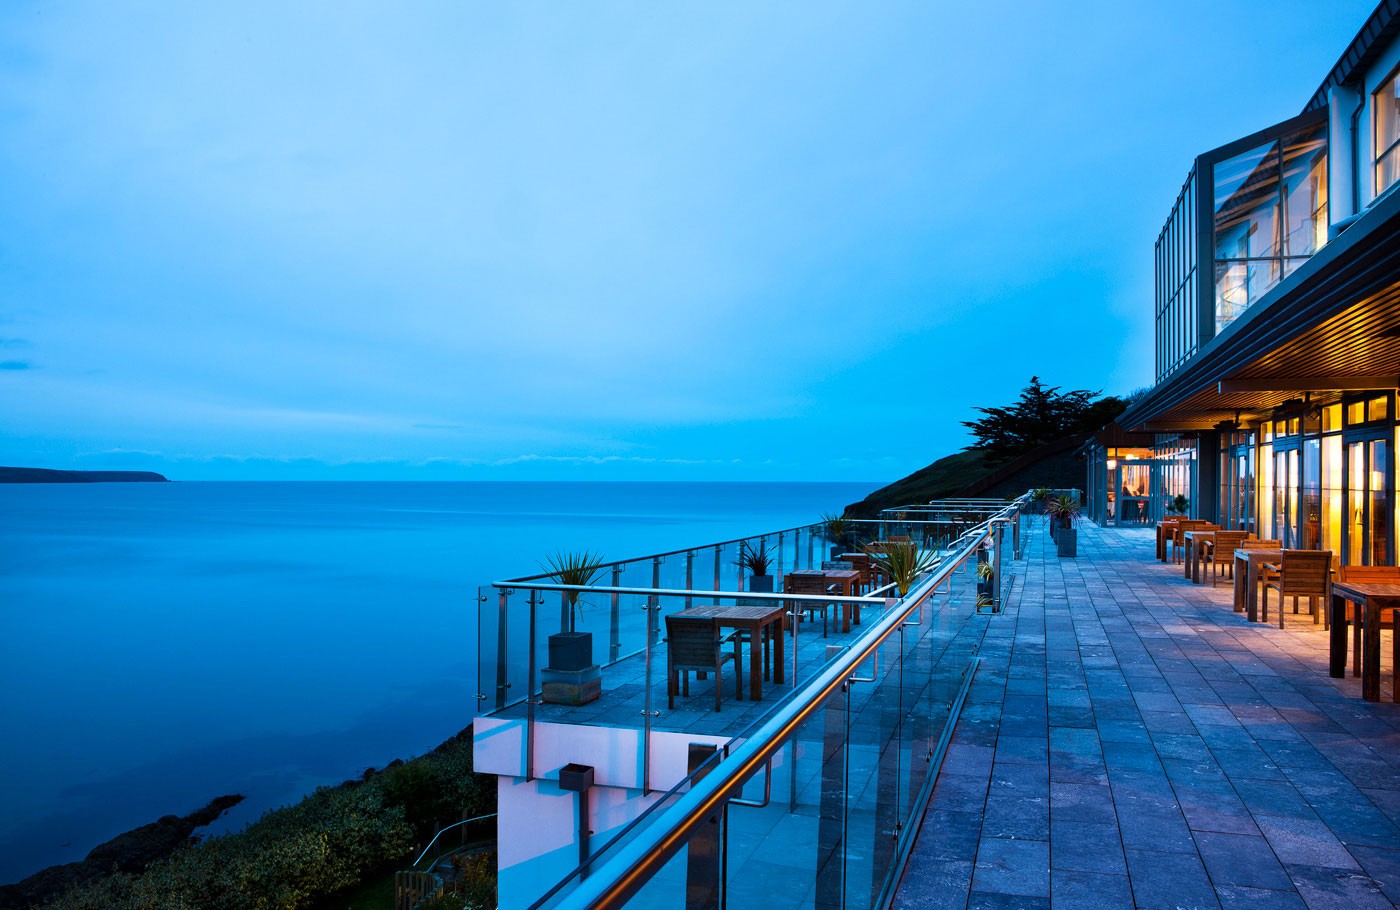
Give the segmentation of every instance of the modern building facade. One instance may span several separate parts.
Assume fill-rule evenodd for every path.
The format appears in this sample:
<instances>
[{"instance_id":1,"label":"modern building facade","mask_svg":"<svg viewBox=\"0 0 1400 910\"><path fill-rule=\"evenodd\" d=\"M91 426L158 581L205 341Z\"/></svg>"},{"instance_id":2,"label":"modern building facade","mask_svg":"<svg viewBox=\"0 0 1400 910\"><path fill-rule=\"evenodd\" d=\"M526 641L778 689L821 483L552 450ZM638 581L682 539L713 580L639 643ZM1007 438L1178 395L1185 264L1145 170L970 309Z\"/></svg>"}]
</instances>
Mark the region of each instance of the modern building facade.
<instances>
[{"instance_id":1,"label":"modern building facade","mask_svg":"<svg viewBox=\"0 0 1400 910\"><path fill-rule=\"evenodd\" d=\"M1190 514L1285 541L1285 546L1333 549L1343 564L1392 564L1395 559L1397 452L1400 442L1395 398L1400 379L1400 14L1400 0L1386 0L1374 11L1298 115L1196 157L1155 245L1155 385L1120 417L1118 430L1135 434L1135 444L1116 447L1109 438L1090 446L1089 513L1099 522L1160 519L1177 493L1188 497Z\"/></svg>"}]
</instances>

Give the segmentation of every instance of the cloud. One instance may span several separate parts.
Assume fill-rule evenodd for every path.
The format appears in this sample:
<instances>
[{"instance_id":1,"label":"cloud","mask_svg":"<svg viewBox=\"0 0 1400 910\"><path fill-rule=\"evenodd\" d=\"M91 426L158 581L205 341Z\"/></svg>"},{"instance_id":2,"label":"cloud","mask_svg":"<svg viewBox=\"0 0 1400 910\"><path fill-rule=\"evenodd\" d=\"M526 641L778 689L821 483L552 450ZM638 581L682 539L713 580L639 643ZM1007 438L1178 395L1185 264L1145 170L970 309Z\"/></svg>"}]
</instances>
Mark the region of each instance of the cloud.
<instances>
[{"instance_id":1,"label":"cloud","mask_svg":"<svg viewBox=\"0 0 1400 910\"><path fill-rule=\"evenodd\" d=\"M9 360L6 361L0 361L0 370L17 371L29 370L33 368L29 361Z\"/></svg>"},{"instance_id":2,"label":"cloud","mask_svg":"<svg viewBox=\"0 0 1400 910\"><path fill-rule=\"evenodd\" d=\"M527 463L587 464L592 465L616 463L695 465L718 464L741 464L741 459L695 459L663 458L639 456L562 456L531 454L525 454L489 462L493 466L502 466Z\"/></svg>"}]
</instances>

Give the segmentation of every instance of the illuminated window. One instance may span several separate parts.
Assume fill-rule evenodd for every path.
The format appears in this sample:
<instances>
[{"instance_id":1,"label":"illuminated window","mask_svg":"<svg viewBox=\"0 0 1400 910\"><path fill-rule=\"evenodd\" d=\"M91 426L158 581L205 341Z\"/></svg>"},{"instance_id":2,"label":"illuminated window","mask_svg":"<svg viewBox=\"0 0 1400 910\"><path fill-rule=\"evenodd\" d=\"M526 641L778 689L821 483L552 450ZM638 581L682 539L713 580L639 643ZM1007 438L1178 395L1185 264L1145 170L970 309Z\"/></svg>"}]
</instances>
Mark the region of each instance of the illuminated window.
<instances>
[{"instance_id":1,"label":"illuminated window","mask_svg":"<svg viewBox=\"0 0 1400 910\"><path fill-rule=\"evenodd\" d=\"M1377 196L1395 182L1400 175L1400 77L1397 73L1385 83L1373 94L1374 110L1375 189Z\"/></svg>"}]
</instances>

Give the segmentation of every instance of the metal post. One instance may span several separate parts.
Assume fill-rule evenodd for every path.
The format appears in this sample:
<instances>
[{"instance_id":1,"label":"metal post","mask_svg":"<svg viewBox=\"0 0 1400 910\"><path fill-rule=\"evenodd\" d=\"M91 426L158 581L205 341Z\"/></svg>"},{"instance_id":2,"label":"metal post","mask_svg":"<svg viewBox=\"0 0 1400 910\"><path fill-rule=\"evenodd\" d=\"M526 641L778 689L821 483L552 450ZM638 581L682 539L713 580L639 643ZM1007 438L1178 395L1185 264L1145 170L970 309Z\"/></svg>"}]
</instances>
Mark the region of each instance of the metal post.
<instances>
[{"instance_id":1,"label":"metal post","mask_svg":"<svg viewBox=\"0 0 1400 910\"><path fill-rule=\"evenodd\" d=\"M993 575L994 582L992 588L993 608L995 612L1000 612L1002 605L1003 568L1002 551L1004 541L1005 523L998 520L995 524L994 539L994 546L992 555Z\"/></svg>"},{"instance_id":2,"label":"metal post","mask_svg":"<svg viewBox=\"0 0 1400 910\"><path fill-rule=\"evenodd\" d=\"M686 552L685 575L685 586L687 590L693 590L693 571L696 552L692 550ZM684 608L688 609L692 606L693 598L687 595L684 599Z\"/></svg>"},{"instance_id":3,"label":"metal post","mask_svg":"<svg viewBox=\"0 0 1400 910\"><path fill-rule=\"evenodd\" d=\"M535 780L534 769L534 743L537 670L537 652L536 630L538 591L531 590L528 601L529 609L529 624L528 682L526 703L527 707L526 754L526 781Z\"/></svg>"},{"instance_id":4,"label":"metal post","mask_svg":"<svg viewBox=\"0 0 1400 910\"><path fill-rule=\"evenodd\" d=\"M722 545L717 544L714 549L714 559L713 590L717 592L721 590L721 581ZM721 603L717 596L713 600L714 605Z\"/></svg>"},{"instance_id":5,"label":"metal post","mask_svg":"<svg viewBox=\"0 0 1400 910\"><path fill-rule=\"evenodd\" d=\"M659 641L659 597L652 595L647 598L648 610L648 622L649 638L652 643ZM662 557L653 557L652 585L653 589L659 589Z\"/></svg>"},{"instance_id":6,"label":"metal post","mask_svg":"<svg viewBox=\"0 0 1400 910\"><path fill-rule=\"evenodd\" d=\"M504 708L506 703L506 693L509 687L507 675L508 645L508 607L509 589L502 589L499 594L498 601L496 672L496 692L495 705L497 710Z\"/></svg>"},{"instance_id":7,"label":"metal post","mask_svg":"<svg viewBox=\"0 0 1400 910\"><path fill-rule=\"evenodd\" d=\"M613 663L620 659L621 653L620 629L621 623L621 596L614 592L610 597L610 627L609 662ZM622 568L621 564L614 564L612 568L612 587L621 587Z\"/></svg>"}]
</instances>

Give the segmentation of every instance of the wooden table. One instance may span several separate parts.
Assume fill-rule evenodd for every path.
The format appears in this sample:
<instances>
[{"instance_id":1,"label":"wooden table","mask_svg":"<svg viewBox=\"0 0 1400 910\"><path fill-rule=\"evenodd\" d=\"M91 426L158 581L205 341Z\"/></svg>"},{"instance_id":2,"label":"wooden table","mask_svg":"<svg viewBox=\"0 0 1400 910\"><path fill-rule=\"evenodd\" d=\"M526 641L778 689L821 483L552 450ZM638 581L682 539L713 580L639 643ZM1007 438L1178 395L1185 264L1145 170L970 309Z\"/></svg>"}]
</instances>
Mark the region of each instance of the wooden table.
<instances>
[{"instance_id":1,"label":"wooden table","mask_svg":"<svg viewBox=\"0 0 1400 910\"><path fill-rule=\"evenodd\" d=\"M1346 602L1351 601L1356 607L1353 621L1360 624L1362 633L1361 656L1362 697L1369 701L1380 701L1380 615L1382 610L1400 607L1400 583L1347 582L1334 581L1331 585L1331 624L1329 658L1329 675L1334 678L1344 678L1347 659L1347 641ZM1391 701L1400 701L1400 673L1396 672ZM1392 667L1396 668L1395 659L1400 656L1400 644L1393 640Z\"/></svg>"},{"instance_id":2,"label":"wooden table","mask_svg":"<svg viewBox=\"0 0 1400 910\"><path fill-rule=\"evenodd\" d=\"M1156 555L1158 560L1164 563L1167 559L1167 544L1180 521L1175 519L1167 519L1156 523Z\"/></svg>"},{"instance_id":3,"label":"wooden table","mask_svg":"<svg viewBox=\"0 0 1400 910\"><path fill-rule=\"evenodd\" d=\"M784 683L784 644L783 619L786 613L786 608L776 602L770 605L754 606L705 605L692 606L675 614L682 617L710 618L721 628L733 628L749 632L750 663L749 698L755 701L761 699L763 673L762 648L763 637L767 635L772 638L775 657L772 675L775 683Z\"/></svg>"},{"instance_id":4,"label":"wooden table","mask_svg":"<svg viewBox=\"0 0 1400 910\"><path fill-rule=\"evenodd\" d=\"M1202 553L1206 542L1213 542L1216 529L1200 529L1185 531L1183 535L1185 543L1184 573L1186 578L1194 583L1200 584L1200 566Z\"/></svg>"},{"instance_id":5,"label":"wooden table","mask_svg":"<svg viewBox=\"0 0 1400 910\"><path fill-rule=\"evenodd\" d=\"M1258 622L1258 596L1260 576L1264 564L1282 560L1283 549L1235 549L1234 554L1234 606L1236 612L1246 611L1248 621Z\"/></svg>"},{"instance_id":6,"label":"wooden table","mask_svg":"<svg viewBox=\"0 0 1400 910\"><path fill-rule=\"evenodd\" d=\"M850 597L859 596L860 572L855 570L812 570L796 570L786 574L790 576L823 577L828 583L840 586L839 595ZM860 604L840 603L842 632L850 632L853 618L856 625L860 624Z\"/></svg>"}]
</instances>

